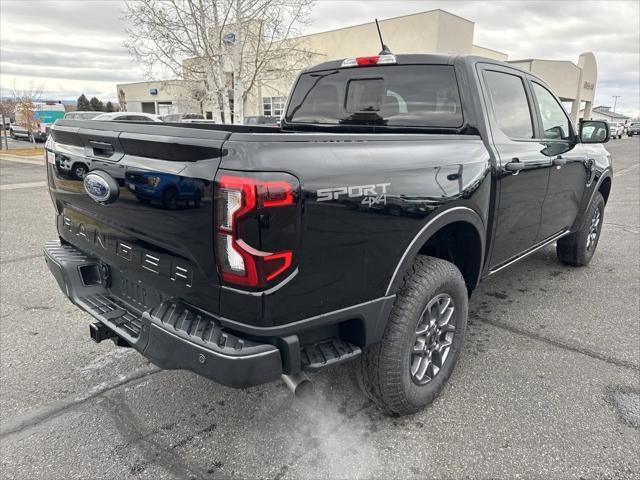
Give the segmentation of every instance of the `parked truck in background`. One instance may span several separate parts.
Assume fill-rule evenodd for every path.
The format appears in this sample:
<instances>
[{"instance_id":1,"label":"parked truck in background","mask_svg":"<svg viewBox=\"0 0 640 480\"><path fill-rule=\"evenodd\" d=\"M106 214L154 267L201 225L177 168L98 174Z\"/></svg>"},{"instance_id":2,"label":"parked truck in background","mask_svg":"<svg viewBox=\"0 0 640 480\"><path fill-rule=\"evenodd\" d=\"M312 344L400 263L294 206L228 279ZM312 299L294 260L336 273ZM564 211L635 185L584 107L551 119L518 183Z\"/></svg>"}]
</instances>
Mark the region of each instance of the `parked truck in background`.
<instances>
[{"instance_id":1,"label":"parked truck in background","mask_svg":"<svg viewBox=\"0 0 640 480\"><path fill-rule=\"evenodd\" d=\"M640 122L630 122L627 128L627 134L630 138L631 137L635 135L640 135Z\"/></svg>"},{"instance_id":2,"label":"parked truck in background","mask_svg":"<svg viewBox=\"0 0 640 480\"><path fill-rule=\"evenodd\" d=\"M45 260L66 296L96 319L89 331L96 342L110 338L119 345L133 347L162 368L187 369L231 387L246 387L283 378L293 389L305 381L303 373L354 360L364 393L393 415L413 413L433 400L452 373L464 343L469 297L480 281L554 242L561 263L585 267L596 251L612 180L611 160L602 143L608 140L607 122L582 120L576 133L558 98L541 79L507 64L479 57L436 55L381 55L327 62L305 70L296 80L279 127L170 123L58 121L46 146L49 189L55 208L59 238L45 244ZM185 182L202 196L196 205L143 201L138 189L166 179ZM72 179L56 167L60 156L89 165L83 181Z\"/></svg>"}]
</instances>

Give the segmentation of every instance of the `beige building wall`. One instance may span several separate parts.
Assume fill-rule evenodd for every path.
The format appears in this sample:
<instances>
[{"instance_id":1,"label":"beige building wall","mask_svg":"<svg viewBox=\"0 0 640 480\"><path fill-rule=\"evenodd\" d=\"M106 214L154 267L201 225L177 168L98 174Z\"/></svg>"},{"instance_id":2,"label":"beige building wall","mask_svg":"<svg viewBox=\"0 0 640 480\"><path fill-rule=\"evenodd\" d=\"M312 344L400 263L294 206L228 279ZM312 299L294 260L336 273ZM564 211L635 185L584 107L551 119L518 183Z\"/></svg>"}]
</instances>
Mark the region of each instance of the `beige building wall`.
<instances>
[{"instance_id":1,"label":"beige building wall","mask_svg":"<svg viewBox=\"0 0 640 480\"><path fill-rule=\"evenodd\" d=\"M505 53L483 47L476 45L472 45L472 54L478 56L489 58L494 60L503 61L507 61L509 56Z\"/></svg>"},{"instance_id":2,"label":"beige building wall","mask_svg":"<svg viewBox=\"0 0 640 480\"><path fill-rule=\"evenodd\" d=\"M121 99L120 91L124 93L125 106L121 105L121 108L126 108L127 111L138 112L143 112L143 103L147 105L154 104L154 113L159 113L160 110L165 108L159 105L173 104L176 100L176 90L174 87L174 82L150 81L141 82L117 85L118 98ZM153 89L157 92L155 95L151 93Z\"/></svg>"}]
</instances>

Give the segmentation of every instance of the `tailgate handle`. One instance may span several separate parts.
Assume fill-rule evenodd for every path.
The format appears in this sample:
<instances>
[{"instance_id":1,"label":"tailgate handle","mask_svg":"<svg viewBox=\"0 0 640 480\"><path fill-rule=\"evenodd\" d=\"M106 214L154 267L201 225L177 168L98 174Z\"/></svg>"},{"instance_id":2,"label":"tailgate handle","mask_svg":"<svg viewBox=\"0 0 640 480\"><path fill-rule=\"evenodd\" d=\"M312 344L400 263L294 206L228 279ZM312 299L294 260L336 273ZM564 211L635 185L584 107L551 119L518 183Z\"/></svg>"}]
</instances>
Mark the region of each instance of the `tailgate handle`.
<instances>
[{"instance_id":1,"label":"tailgate handle","mask_svg":"<svg viewBox=\"0 0 640 480\"><path fill-rule=\"evenodd\" d=\"M89 140L89 144L93 149L94 155L99 156L109 156L113 155L114 151L113 145L107 142L103 142L91 140Z\"/></svg>"}]
</instances>

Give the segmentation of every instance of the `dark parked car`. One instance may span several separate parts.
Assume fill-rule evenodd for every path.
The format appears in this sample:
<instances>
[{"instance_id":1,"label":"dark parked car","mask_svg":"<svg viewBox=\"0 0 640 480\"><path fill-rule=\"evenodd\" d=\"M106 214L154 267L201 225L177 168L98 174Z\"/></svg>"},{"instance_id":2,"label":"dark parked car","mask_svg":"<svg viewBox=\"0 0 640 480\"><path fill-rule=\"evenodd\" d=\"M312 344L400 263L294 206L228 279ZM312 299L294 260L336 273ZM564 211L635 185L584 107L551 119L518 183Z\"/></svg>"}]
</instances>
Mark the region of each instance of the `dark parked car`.
<instances>
[{"instance_id":1,"label":"dark parked car","mask_svg":"<svg viewBox=\"0 0 640 480\"><path fill-rule=\"evenodd\" d=\"M275 126L279 126L279 117L263 116L249 116L244 118L244 125L254 125Z\"/></svg>"},{"instance_id":2,"label":"dark parked car","mask_svg":"<svg viewBox=\"0 0 640 480\"><path fill-rule=\"evenodd\" d=\"M627 135L630 137L636 135L640 135L640 122L631 122L627 127Z\"/></svg>"},{"instance_id":3,"label":"dark parked car","mask_svg":"<svg viewBox=\"0 0 640 480\"><path fill-rule=\"evenodd\" d=\"M310 384L303 374L355 359L364 393L393 415L415 412L433 400L451 376L465 340L469 297L480 282L544 247L555 244L559 261L576 267L588 265L596 250L612 183L612 165L604 145L609 135L607 122L581 121L576 132L558 98L542 80L511 65L479 57L436 55L382 55L327 62L305 70L295 82L280 128L236 125L142 124L65 120L55 123L46 150L92 160L83 185L61 177L49 163L48 182L54 204L59 238L45 244L45 260L66 296L95 319L89 330L95 342L110 338L118 345L131 346L162 368L191 370L230 387L247 387L282 378L295 392ZM150 198L161 198L159 184L175 176L203 184L201 208L168 211L132 201L126 186L152 185ZM147 172L133 179L125 175L135 169Z\"/></svg>"}]
</instances>

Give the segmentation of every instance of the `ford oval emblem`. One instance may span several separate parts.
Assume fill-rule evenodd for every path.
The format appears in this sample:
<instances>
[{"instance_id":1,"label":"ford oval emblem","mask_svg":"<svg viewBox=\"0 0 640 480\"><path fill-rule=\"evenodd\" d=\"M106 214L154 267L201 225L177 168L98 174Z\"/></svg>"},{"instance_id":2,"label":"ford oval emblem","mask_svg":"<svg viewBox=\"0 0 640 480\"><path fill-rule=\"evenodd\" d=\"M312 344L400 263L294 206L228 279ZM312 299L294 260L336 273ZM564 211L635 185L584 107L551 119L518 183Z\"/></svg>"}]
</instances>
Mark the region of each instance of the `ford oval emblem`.
<instances>
[{"instance_id":1,"label":"ford oval emblem","mask_svg":"<svg viewBox=\"0 0 640 480\"><path fill-rule=\"evenodd\" d=\"M84 188L87 194L95 201L102 204L108 204L114 202L117 198L119 194L119 186L117 182L114 178L104 171L94 170L87 174L83 180Z\"/></svg>"}]
</instances>

